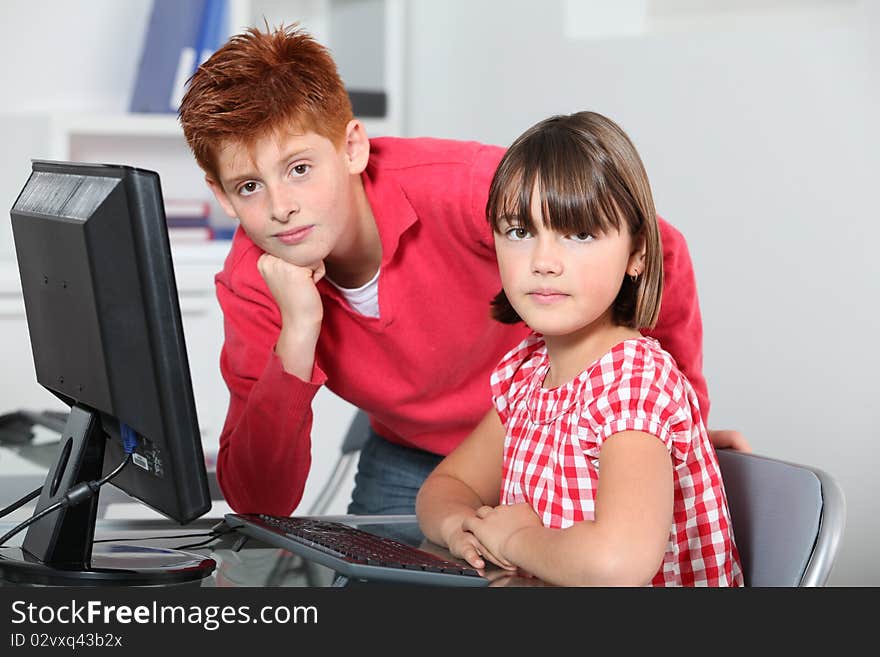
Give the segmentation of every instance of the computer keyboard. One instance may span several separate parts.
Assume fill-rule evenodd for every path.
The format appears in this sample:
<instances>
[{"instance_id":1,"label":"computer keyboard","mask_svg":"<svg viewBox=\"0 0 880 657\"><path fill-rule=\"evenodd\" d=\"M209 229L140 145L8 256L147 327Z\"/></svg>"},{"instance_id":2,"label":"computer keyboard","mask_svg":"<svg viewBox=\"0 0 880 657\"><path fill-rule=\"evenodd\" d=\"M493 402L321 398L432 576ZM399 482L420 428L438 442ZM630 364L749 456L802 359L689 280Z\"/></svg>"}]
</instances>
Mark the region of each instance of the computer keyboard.
<instances>
[{"instance_id":1,"label":"computer keyboard","mask_svg":"<svg viewBox=\"0 0 880 657\"><path fill-rule=\"evenodd\" d=\"M309 518L281 517L259 514L226 514L225 519L227 526L241 533L322 564L350 578L446 586L485 586L489 582L474 569L464 564L446 560L414 547L390 538L377 535L341 523Z\"/></svg>"}]
</instances>

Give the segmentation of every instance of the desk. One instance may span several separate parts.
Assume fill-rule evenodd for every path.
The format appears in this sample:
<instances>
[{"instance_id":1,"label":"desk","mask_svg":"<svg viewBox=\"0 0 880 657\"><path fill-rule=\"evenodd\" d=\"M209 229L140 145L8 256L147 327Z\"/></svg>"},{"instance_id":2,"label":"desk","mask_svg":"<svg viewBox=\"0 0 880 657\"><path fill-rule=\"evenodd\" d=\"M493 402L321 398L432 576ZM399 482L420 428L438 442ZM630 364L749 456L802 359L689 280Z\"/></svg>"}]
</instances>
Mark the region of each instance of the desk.
<instances>
[{"instance_id":1,"label":"desk","mask_svg":"<svg viewBox=\"0 0 880 657\"><path fill-rule=\"evenodd\" d=\"M185 551L215 559L217 566L211 575L201 580L202 587L331 586L335 575L333 571L321 565L304 561L296 555L233 532L225 535L207 546L186 548ZM97 519L94 540L117 539L143 546L174 548L207 540L209 531L220 519L216 517L202 517L184 526L157 519ZM355 526L383 523L383 527L397 525L414 536L420 536L414 516L327 516L327 518ZM0 521L0 535L13 528L21 519L9 520L5 518ZM20 545L26 532L26 529L9 541L10 546Z\"/></svg>"},{"instance_id":2,"label":"desk","mask_svg":"<svg viewBox=\"0 0 880 657\"><path fill-rule=\"evenodd\" d=\"M231 531L207 546L186 548L186 551L212 558L218 564L213 573L196 584L202 587L329 587L334 585L336 573L323 565L304 560L299 556ZM202 517L182 527L166 520L148 519L99 519L96 523L95 540L121 539L138 545L175 548L206 540L211 529L220 519L216 517ZM424 538L413 515L385 516L342 515L338 516L322 516L321 519L339 522L391 537L414 546L426 548ZM492 584L498 586L542 586L542 582L530 578L503 576L501 569L493 569L489 575L499 578ZM0 535L14 527L20 520L0 519ZM448 559L455 558L438 546L430 545L429 550ZM24 531L10 540L9 545L19 545L24 535Z\"/></svg>"},{"instance_id":3,"label":"desk","mask_svg":"<svg viewBox=\"0 0 880 657\"><path fill-rule=\"evenodd\" d=\"M336 574L331 569L251 538L243 542L241 534L231 533L205 547L187 548L186 551L214 559L217 565L212 575L201 580L199 585L207 587L242 587L303 586L318 587L333 586ZM212 527L222 520L223 514L231 511L223 499L214 470L208 470L208 484L214 506L208 514L184 526L177 525L154 512L113 486L105 486L100 493L95 533L95 540L123 539L135 545L174 548L205 540ZM321 518L365 529L435 553L445 559L458 560L438 546L426 545L414 515L390 516L368 516L340 515ZM35 465L33 473L0 475L0 500L4 504L43 484L47 465ZM498 569L488 573L495 586L530 586L541 585L540 581L529 578L511 577ZM0 536L33 513L33 503L17 510L10 516L0 519ZM22 532L9 541L10 546L20 545L26 532ZM32 453L27 453L28 460L34 460ZM43 454L36 448L35 454Z\"/></svg>"}]
</instances>

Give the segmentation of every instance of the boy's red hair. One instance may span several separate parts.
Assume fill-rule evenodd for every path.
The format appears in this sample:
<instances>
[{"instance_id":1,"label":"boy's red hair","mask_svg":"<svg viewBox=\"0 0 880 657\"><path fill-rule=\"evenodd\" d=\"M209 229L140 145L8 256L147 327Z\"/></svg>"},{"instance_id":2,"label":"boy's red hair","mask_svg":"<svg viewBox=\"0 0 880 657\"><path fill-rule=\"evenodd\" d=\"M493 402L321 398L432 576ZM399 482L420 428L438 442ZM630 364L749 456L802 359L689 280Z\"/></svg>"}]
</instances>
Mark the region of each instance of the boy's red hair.
<instances>
[{"instance_id":1,"label":"boy's red hair","mask_svg":"<svg viewBox=\"0 0 880 657\"><path fill-rule=\"evenodd\" d=\"M191 78L179 110L179 117L185 137L200 167L216 179L216 150L223 142L232 141L249 145L269 133L294 128L319 134L339 144L353 115L350 100L329 51L295 24L265 32L252 28L231 38L202 65Z\"/></svg>"}]
</instances>

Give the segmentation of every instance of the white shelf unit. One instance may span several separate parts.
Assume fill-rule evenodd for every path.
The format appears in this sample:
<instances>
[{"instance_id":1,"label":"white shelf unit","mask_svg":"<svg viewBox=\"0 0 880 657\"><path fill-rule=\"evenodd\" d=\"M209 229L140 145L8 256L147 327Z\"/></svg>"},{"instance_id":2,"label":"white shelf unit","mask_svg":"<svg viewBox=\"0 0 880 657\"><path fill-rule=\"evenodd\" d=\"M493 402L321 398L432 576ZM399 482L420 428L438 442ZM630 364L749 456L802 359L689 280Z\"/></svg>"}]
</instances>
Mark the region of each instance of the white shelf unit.
<instances>
[{"instance_id":1,"label":"white shelf unit","mask_svg":"<svg viewBox=\"0 0 880 657\"><path fill-rule=\"evenodd\" d=\"M235 33L252 26L264 29L266 24L271 28L298 23L331 51L346 85L353 89L370 87L374 90L384 90L387 96L386 114L384 120L369 120L365 122L369 136L395 135L404 136L404 83L406 0L230 0L230 32Z\"/></svg>"},{"instance_id":2,"label":"white shelf unit","mask_svg":"<svg viewBox=\"0 0 880 657\"><path fill-rule=\"evenodd\" d=\"M60 158L69 157L77 153L79 141L109 139L124 141L130 139L170 139L183 142L183 134L176 115L170 114L137 114L127 113L107 114L51 113L44 116L48 122L49 140L48 154L52 158ZM399 134L398 122L390 118L360 118L370 136L395 135Z\"/></svg>"}]
</instances>

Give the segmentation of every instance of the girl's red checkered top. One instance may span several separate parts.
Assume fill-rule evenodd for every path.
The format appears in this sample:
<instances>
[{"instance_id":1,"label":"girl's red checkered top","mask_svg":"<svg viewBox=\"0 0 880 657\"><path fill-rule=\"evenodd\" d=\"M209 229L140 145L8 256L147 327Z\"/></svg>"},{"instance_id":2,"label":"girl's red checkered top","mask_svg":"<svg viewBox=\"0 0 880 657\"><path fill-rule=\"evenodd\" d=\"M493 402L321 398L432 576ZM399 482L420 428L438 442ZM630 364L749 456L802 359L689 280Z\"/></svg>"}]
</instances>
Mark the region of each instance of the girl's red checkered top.
<instances>
[{"instance_id":1,"label":"girl's red checkered top","mask_svg":"<svg viewBox=\"0 0 880 657\"><path fill-rule=\"evenodd\" d=\"M659 438L670 452L673 461L674 489L673 521L663 562L651 584L655 586L743 586L743 580L718 462L704 425L696 394L671 357L653 338L641 337L620 342L568 384L550 390L542 387L550 365L543 337L534 333L505 355L491 375L492 397L506 429L501 504L529 503L548 528L566 528L579 521L593 520L599 477L599 455L604 440L622 431L640 431Z\"/></svg>"}]
</instances>

